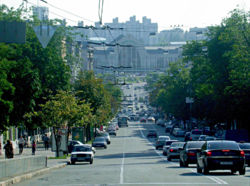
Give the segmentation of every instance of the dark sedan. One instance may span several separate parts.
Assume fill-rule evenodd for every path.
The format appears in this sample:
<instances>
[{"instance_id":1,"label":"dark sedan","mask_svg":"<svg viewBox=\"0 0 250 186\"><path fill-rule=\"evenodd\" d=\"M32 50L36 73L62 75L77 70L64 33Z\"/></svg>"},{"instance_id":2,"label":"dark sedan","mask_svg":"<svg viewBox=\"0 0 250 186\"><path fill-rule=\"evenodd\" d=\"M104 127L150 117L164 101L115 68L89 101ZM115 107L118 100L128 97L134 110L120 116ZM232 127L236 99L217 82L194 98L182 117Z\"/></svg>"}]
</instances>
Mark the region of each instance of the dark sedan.
<instances>
[{"instance_id":1,"label":"dark sedan","mask_svg":"<svg viewBox=\"0 0 250 186\"><path fill-rule=\"evenodd\" d=\"M208 141L203 144L201 152L197 152L197 172L199 173L208 174L210 170L231 170L232 175L233 174L238 170L240 175L244 175L245 173L245 155L244 151L240 149L239 145L234 141L228 141L222 140L220 141Z\"/></svg>"},{"instance_id":2,"label":"dark sedan","mask_svg":"<svg viewBox=\"0 0 250 186\"><path fill-rule=\"evenodd\" d=\"M157 134L156 130L149 130L148 135L147 133L147 137L153 137L157 138L158 135Z\"/></svg>"},{"instance_id":3,"label":"dark sedan","mask_svg":"<svg viewBox=\"0 0 250 186\"><path fill-rule=\"evenodd\" d=\"M184 146L182 151L180 153L180 167L188 167L188 164L196 164L197 162L197 157L196 153L200 151L202 146L205 142L203 141L187 141Z\"/></svg>"},{"instance_id":4,"label":"dark sedan","mask_svg":"<svg viewBox=\"0 0 250 186\"><path fill-rule=\"evenodd\" d=\"M248 167L249 166L250 168L250 143L239 143L239 147L244 151L245 155L245 161Z\"/></svg>"},{"instance_id":5,"label":"dark sedan","mask_svg":"<svg viewBox=\"0 0 250 186\"><path fill-rule=\"evenodd\" d=\"M104 147L106 150L107 146L107 142L105 138L103 137L96 137L92 144L93 147Z\"/></svg>"},{"instance_id":6,"label":"dark sedan","mask_svg":"<svg viewBox=\"0 0 250 186\"><path fill-rule=\"evenodd\" d=\"M180 155L180 151L183 150L183 145L184 147L185 142L173 142L169 148L168 150L167 157L168 161L171 161L173 159L177 159L175 158L179 159Z\"/></svg>"}]
</instances>

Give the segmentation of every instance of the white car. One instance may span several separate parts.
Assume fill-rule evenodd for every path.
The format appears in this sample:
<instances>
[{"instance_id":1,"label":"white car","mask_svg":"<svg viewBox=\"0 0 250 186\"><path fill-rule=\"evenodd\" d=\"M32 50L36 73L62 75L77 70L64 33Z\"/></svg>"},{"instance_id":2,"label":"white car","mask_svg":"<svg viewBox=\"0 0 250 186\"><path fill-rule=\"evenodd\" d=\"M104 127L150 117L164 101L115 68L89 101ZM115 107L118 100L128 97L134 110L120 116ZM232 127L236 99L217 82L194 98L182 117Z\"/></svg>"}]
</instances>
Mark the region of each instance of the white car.
<instances>
[{"instance_id":1,"label":"white car","mask_svg":"<svg viewBox=\"0 0 250 186\"><path fill-rule=\"evenodd\" d=\"M91 164L93 163L94 155L94 153L91 146L89 145L75 145L72 151L71 156L71 164L75 164L75 162L89 162Z\"/></svg>"}]
</instances>

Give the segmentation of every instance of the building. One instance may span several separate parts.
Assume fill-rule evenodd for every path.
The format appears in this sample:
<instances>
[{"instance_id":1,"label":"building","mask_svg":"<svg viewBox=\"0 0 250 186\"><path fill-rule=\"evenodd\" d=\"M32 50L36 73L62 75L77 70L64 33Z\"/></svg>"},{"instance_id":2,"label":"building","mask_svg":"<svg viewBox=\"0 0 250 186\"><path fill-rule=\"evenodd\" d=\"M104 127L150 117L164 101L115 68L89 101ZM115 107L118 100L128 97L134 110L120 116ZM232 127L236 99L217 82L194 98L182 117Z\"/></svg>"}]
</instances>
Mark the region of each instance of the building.
<instances>
[{"instance_id":1,"label":"building","mask_svg":"<svg viewBox=\"0 0 250 186\"><path fill-rule=\"evenodd\" d=\"M37 17L40 21L48 20L49 18L49 11L48 7L41 7L37 6L39 7L33 7L33 15Z\"/></svg>"}]
</instances>

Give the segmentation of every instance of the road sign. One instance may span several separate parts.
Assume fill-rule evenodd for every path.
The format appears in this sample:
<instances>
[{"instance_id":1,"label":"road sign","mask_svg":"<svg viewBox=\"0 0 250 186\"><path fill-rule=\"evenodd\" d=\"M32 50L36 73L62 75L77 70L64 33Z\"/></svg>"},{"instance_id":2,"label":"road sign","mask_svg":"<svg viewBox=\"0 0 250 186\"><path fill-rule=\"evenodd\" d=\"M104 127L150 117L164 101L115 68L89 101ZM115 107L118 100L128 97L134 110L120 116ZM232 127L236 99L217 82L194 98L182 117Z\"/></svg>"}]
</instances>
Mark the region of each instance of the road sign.
<instances>
[{"instance_id":1,"label":"road sign","mask_svg":"<svg viewBox=\"0 0 250 186\"><path fill-rule=\"evenodd\" d=\"M9 43L16 43L21 44L25 43L26 25L26 23L25 22L21 22L11 21L13 22L7 21L0 21L0 42Z\"/></svg>"},{"instance_id":2,"label":"road sign","mask_svg":"<svg viewBox=\"0 0 250 186\"><path fill-rule=\"evenodd\" d=\"M53 36L56 30L56 27L55 26L45 25L42 24L38 26L33 26L33 28L35 32L37 37L41 44L43 48L46 48L50 40Z\"/></svg>"}]
</instances>

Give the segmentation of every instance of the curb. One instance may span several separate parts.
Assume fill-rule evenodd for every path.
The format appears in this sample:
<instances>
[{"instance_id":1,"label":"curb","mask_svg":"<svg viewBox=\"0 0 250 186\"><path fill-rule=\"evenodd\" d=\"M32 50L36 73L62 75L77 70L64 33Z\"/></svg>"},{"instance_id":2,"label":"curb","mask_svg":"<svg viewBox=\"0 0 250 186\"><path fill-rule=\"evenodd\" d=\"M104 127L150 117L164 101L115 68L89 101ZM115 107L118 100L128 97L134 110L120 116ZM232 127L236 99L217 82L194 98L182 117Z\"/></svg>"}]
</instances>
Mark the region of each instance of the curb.
<instances>
[{"instance_id":1,"label":"curb","mask_svg":"<svg viewBox=\"0 0 250 186\"><path fill-rule=\"evenodd\" d=\"M8 186L24 181L32 178L33 177L41 175L46 173L52 170L65 167L67 165L66 163L64 164L55 165L55 166L42 169L35 171L31 173L27 173L22 175L11 178L4 181L0 182L0 186Z\"/></svg>"}]
</instances>

